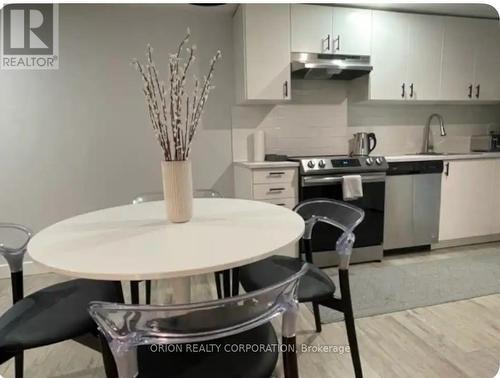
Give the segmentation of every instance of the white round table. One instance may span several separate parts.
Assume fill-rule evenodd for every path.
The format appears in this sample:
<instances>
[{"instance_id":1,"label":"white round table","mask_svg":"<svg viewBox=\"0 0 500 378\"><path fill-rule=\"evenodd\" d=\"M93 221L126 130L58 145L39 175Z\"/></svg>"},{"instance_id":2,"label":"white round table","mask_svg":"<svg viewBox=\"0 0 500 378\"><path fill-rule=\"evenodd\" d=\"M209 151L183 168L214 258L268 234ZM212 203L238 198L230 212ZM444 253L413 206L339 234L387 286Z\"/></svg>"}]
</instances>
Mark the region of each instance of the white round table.
<instances>
[{"instance_id":1,"label":"white round table","mask_svg":"<svg viewBox=\"0 0 500 378\"><path fill-rule=\"evenodd\" d=\"M268 257L280 249L296 242L304 233L304 220L292 211L282 207L262 202L234 199L194 199L193 218L187 223L175 224L167 221L164 202L160 201L109 208L81 215L61 221L37 233L28 245L28 252L34 261L46 267L51 271L74 277L104 280L144 280L186 277L238 267ZM174 302L189 301L189 279L177 280L174 289Z\"/></svg>"}]
</instances>

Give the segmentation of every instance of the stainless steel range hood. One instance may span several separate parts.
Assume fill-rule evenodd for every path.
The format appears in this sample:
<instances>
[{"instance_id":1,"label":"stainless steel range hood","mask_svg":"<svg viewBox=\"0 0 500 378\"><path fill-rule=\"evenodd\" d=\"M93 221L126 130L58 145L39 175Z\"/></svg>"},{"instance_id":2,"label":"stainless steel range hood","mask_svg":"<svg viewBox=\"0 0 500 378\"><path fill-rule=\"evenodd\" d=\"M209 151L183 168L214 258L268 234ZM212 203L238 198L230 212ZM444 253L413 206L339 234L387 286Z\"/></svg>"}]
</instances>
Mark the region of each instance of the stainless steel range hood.
<instances>
[{"instance_id":1,"label":"stainless steel range hood","mask_svg":"<svg viewBox=\"0 0 500 378\"><path fill-rule=\"evenodd\" d=\"M292 73L292 79L316 79L351 80L369 73L372 69L369 56L351 56L323 54L299 53L292 53L291 59Z\"/></svg>"}]
</instances>

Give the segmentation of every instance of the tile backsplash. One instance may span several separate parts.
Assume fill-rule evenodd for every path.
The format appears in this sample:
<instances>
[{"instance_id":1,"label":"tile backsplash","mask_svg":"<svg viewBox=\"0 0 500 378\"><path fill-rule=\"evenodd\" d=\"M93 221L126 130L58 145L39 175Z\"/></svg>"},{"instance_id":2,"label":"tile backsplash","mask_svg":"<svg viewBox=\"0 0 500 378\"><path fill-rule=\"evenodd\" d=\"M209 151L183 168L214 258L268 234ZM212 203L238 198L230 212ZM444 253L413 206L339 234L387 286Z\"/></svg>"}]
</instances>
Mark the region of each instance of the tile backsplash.
<instances>
[{"instance_id":1,"label":"tile backsplash","mask_svg":"<svg viewBox=\"0 0 500 378\"><path fill-rule=\"evenodd\" d=\"M266 136L266 153L275 153L295 155L348 154L348 142L353 133L364 131L375 132L378 143L373 154L388 155L419 152L423 141L424 125L428 116L433 113L440 113L445 119L447 136L442 138L436 125L432 126L434 145L438 151L465 152L469 150L470 135L484 134L490 131L500 131L500 105L458 105L438 104L434 105L408 104L363 104L349 103L347 96L347 83L336 81L297 81L292 84L292 103L271 105L232 106L232 127L233 157L234 161L252 160L253 143L252 136L256 129L264 129Z\"/></svg>"}]
</instances>

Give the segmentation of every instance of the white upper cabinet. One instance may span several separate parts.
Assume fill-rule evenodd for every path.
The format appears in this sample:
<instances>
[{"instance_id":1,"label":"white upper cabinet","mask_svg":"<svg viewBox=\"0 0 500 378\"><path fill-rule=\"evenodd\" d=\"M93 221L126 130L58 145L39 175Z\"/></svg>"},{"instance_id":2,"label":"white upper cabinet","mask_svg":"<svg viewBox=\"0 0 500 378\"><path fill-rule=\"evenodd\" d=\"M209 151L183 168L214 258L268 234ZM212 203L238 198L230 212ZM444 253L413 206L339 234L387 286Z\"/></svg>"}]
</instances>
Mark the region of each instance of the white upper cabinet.
<instances>
[{"instance_id":1,"label":"white upper cabinet","mask_svg":"<svg viewBox=\"0 0 500 378\"><path fill-rule=\"evenodd\" d=\"M477 31L479 35L479 39L476 44L473 99L480 100L500 100L500 22L493 20L481 20L478 24Z\"/></svg>"},{"instance_id":2,"label":"white upper cabinet","mask_svg":"<svg viewBox=\"0 0 500 378\"><path fill-rule=\"evenodd\" d=\"M313 5L291 4L291 52L316 53L350 55L370 55L371 45L371 10Z\"/></svg>"},{"instance_id":3,"label":"white upper cabinet","mask_svg":"<svg viewBox=\"0 0 500 378\"><path fill-rule=\"evenodd\" d=\"M373 11L372 26L372 47L371 62L373 66L373 70L370 74L369 79L369 99L378 100L402 100L406 99L408 92L406 81L407 75L407 65L409 54L409 30L408 15L400 13L381 11Z\"/></svg>"},{"instance_id":4,"label":"white upper cabinet","mask_svg":"<svg viewBox=\"0 0 500 378\"><path fill-rule=\"evenodd\" d=\"M417 15L382 11L373 11L372 50L371 61L374 69L370 74L370 99L377 100L434 100L439 99L439 95L441 71L441 54L443 34L443 21L441 17Z\"/></svg>"},{"instance_id":5,"label":"white upper cabinet","mask_svg":"<svg viewBox=\"0 0 500 378\"><path fill-rule=\"evenodd\" d=\"M291 100L291 53L334 54L352 56L370 56L373 69L369 74L354 80L349 87L351 100L412 101L500 101L500 25L498 21L472 18L414 14L398 12L304 4L244 4L239 6L234 18L234 39L236 94L238 103L278 102Z\"/></svg>"},{"instance_id":6,"label":"white upper cabinet","mask_svg":"<svg viewBox=\"0 0 500 378\"><path fill-rule=\"evenodd\" d=\"M291 48L292 52L314 53L322 53L331 54L333 51L332 28L332 8L327 6L311 5L291 4Z\"/></svg>"},{"instance_id":7,"label":"white upper cabinet","mask_svg":"<svg viewBox=\"0 0 500 378\"><path fill-rule=\"evenodd\" d=\"M476 44L481 42L477 40L477 31L478 21L466 18L446 17L445 22L444 39L443 46L441 92L441 99L446 100L463 100L472 99L474 86L474 65Z\"/></svg>"},{"instance_id":8,"label":"white upper cabinet","mask_svg":"<svg viewBox=\"0 0 500 378\"><path fill-rule=\"evenodd\" d=\"M333 44L332 46L334 54L349 55L362 55L369 56L371 51L371 34L372 14L371 10L360 9L340 7L333 7L333 25L332 36Z\"/></svg>"},{"instance_id":9,"label":"white upper cabinet","mask_svg":"<svg viewBox=\"0 0 500 378\"><path fill-rule=\"evenodd\" d=\"M469 100L496 101L500 100L500 77L497 72L500 65L500 27L498 21L489 20L458 18L446 18L443 52L443 58L441 92L441 98L445 100Z\"/></svg>"},{"instance_id":10,"label":"white upper cabinet","mask_svg":"<svg viewBox=\"0 0 500 378\"><path fill-rule=\"evenodd\" d=\"M438 100L440 95L441 71L441 55L443 43L444 27L444 22L443 17L409 14L407 17L409 28L409 52L407 64L407 77L406 81L408 88L408 92L407 99L414 100Z\"/></svg>"},{"instance_id":11,"label":"white upper cabinet","mask_svg":"<svg viewBox=\"0 0 500 378\"><path fill-rule=\"evenodd\" d=\"M253 4L251 5L240 5L234 17L233 23L234 35L235 71L236 93L238 103L287 101L291 98L290 77L291 73L290 62L290 5L270 4Z\"/></svg>"}]
</instances>

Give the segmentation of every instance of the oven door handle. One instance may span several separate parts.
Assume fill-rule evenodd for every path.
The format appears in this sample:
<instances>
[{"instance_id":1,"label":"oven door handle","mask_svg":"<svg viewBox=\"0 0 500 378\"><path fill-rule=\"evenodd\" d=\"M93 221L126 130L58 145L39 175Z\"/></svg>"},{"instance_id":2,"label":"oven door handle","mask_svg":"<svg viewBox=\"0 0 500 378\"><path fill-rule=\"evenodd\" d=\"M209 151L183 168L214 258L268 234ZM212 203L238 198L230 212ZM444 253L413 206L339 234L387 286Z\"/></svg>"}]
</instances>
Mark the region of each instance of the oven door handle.
<instances>
[{"instance_id":1,"label":"oven door handle","mask_svg":"<svg viewBox=\"0 0 500 378\"><path fill-rule=\"evenodd\" d=\"M310 176L302 177L301 185L304 187L311 186L323 185L336 184L342 183L343 179L343 176L332 176L320 177ZM380 175L361 175L362 183L367 183L384 182L386 178L385 174Z\"/></svg>"}]
</instances>

